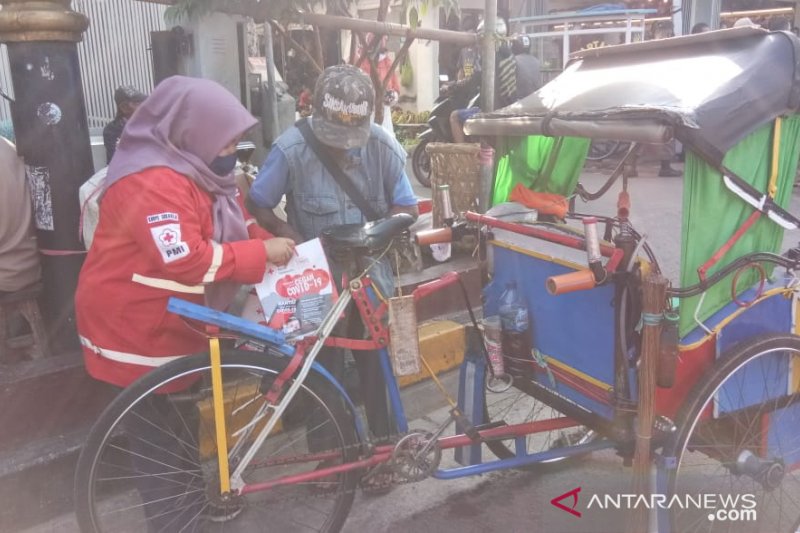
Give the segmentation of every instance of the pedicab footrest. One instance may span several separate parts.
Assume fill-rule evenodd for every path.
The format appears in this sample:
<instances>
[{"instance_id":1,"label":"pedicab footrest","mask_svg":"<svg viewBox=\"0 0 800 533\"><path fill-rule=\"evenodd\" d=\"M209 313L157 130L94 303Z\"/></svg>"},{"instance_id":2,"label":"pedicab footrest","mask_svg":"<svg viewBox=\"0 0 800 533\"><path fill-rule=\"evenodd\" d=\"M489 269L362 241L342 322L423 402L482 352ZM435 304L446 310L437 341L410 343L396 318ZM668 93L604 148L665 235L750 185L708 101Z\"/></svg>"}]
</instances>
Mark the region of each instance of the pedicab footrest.
<instances>
[{"instance_id":1,"label":"pedicab footrest","mask_svg":"<svg viewBox=\"0 0 800 533\"><path fill-rule=\"evenodd\" d=\"M228 313L223 312L177 298L171 297L168 302L167 310L183 317L195 320L227 330L237 332L249 337L270 343L283 353L289 355L294 354L294 348L287 344L283 334L273 329Z\"/></svg>"}]
</instances>

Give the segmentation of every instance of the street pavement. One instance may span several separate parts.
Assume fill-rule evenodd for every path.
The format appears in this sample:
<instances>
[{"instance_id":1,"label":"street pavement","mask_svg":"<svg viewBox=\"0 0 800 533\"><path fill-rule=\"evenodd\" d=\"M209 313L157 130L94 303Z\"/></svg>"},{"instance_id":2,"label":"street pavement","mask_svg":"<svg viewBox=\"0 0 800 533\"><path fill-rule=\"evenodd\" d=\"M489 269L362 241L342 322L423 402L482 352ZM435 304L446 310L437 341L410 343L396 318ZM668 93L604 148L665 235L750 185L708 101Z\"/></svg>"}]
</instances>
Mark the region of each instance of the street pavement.
<instances>
[{"instance_id":1,"label":"street pavement","mask_svg":"<svg viewBox=\"0 0 800 533\"><path fill-rule=\"evenodd\" d=\"M588 510L584 506L593 493L630 492L631 473L613 451L603 451L568 462L553 471L521 470L498 472L450 481L431 479L396 487L390 494L378 497L357 496L343 531L351 533L374 532L415 532L419 533L472 532L556 532L615 533L625 530L620 512ZM640 233L646 233L666 275L677 283L680 248L680 213L682 182L680 178L655 178L655 166L639 168L640 177L630 180L631 220ZM577 203L579 212L613 215L616 211L616 199L620 186L619 182L601 199L590 204ZM25 531L25 533L71 533L77 530L73 517L69 514ZM580 487L579 499L583 514L579 517L557 508L549 502L559 495ZM433 430L447 415L447 408L431 409L409 425L413 429ZM603 183L608 172L586 172L582 180L587 189L594 191ZM790 211L800 213L800 195L794 193ZM444 452L442 467L455 466L450 452ZM785 245L797 242L795 236L786 234ZM429 191L414 183L419 195L425 195ZM486 458L492 458L491 453L485 450Z\"/></svg>"}]
</instances>

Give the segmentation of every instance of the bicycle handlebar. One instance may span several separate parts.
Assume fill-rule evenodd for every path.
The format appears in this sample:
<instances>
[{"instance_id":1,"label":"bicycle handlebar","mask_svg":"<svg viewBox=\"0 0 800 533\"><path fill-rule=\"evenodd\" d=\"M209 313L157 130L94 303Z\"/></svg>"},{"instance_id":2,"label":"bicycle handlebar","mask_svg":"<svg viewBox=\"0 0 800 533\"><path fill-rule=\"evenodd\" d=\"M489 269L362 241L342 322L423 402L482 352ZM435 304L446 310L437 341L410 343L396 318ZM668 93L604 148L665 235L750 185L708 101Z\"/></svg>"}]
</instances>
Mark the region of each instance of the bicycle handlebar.
<instances>
[{"instance_id":1,"label":"bicycle handlebar","mask_svg":"<svg viewBox=\"0 0 800 533\"><path fill-rule=\"evenodd\" d=\"M449 243L453 241L453 230L449 227L442 227L444 228L439 228L421 231L416 233L415 240L418 245L425 245Z\"/></svg>"},{"instance_id":2,"label":"bicycle handlebar","mask_svg":"<svg viewBox=\"0 0 800 533\"><path fill-rule=\"evenodd\" d=\"M546 279L546 285L548 292L552 295L559 295L584 290L592 289L597 285L594 274L590 269L583 269L577 271L550 277Z\"/></svg>"}]
</instances>

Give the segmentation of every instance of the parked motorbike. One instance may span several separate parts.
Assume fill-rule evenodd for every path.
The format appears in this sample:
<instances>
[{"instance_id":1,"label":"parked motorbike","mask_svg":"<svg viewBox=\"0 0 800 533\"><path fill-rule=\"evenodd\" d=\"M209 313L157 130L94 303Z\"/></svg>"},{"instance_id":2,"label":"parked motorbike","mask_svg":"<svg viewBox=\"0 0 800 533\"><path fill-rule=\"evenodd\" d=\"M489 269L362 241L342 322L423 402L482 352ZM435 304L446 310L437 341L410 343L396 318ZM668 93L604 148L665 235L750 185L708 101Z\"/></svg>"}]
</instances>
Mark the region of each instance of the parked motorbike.
<instances>
[{"instance_id":1,"label":"parked motorbike","mask_svg":"<svg viewBox=\"0 0 800 533\"><path fill-rule=\"evenodd\" d=\"M418 135L419 142L414 151L412 158L412 168L417 180L425 187L431 187L431 169L430 158L425 149L429 143L436 142L453 143L453 138L450 123L450 116L453 111L478 105L480 94L471 94L465 91L449 91L445 89L437 99L427 122L429 127Z\"/></svg>"}]
</instances>

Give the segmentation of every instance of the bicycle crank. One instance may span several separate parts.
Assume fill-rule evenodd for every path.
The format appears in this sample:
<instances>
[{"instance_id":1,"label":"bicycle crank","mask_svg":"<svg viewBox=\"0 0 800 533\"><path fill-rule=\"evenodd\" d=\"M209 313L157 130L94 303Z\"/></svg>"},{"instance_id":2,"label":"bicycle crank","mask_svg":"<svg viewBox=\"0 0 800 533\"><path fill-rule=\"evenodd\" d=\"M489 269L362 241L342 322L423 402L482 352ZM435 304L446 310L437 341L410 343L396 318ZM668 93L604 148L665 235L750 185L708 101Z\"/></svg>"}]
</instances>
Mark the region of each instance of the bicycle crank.
<instances>
[{"instance_id":1,"label":"bicycle crank","mask_svg":"<svg viewBox=\"0 0 800 533\"><path fill-rule=\"evenodd\" d=\"M437 437L433 433L420 431L412 431L397 442L393 451L390 464L396 476L403 481L414 482L422 480L433 474L437 469L441 461L442 451L436 441Z\"/></svg>"}]
</instances>

